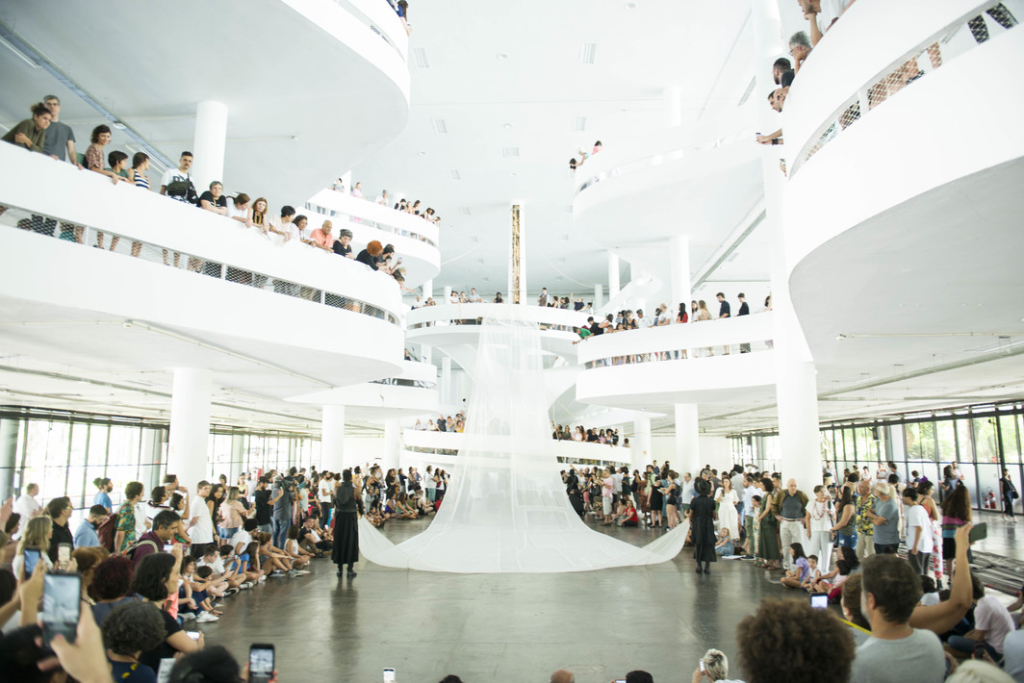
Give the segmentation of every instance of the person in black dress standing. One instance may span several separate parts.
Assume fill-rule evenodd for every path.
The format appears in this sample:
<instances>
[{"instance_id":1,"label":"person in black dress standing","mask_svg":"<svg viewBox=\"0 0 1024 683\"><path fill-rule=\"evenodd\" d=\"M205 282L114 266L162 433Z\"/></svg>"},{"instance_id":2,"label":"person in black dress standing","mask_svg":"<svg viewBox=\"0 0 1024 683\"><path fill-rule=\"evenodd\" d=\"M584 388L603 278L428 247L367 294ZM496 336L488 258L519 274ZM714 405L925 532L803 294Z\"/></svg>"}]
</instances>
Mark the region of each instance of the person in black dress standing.
<instances>
[{"instance_id":1,"label":"person in black dress standing","mask_svg":"<svg viewBox=\"0 0 1024 683\"><path fill-rule=\"evenodd\" d=\"M715 550L716 539L714 526L715 512L715 503L710 496L711 490L710 482L703 479L697 479L695 489L698 495L692 502L687 516L690 523L690 533L694 548L694 558L697 562L696 573L710 574L709 567L711 562L717 561Z\"/></svg>"},{"instance_id":2,"label":"person in black dress standing","mask_svg":"<svg viewBox=\"0 0 1024 683\"><path fill-rule=\"evenodd\" d=\"M345 469L343 473L343 480L340 486L335 490L335 522L333 540L332 561L338 565L337 576L342 576L343 566L348 564L348 575L350 579L355 578L354 563L359 559L359 549L357 515L361 507L361 502L356 494L352 480L352 469Z\"/></svg>"},{"instance_id":3,"label":"person in black dress standing","mask_svg":"<svg viewBox=\"0 0 1024 683\"><path fill-rule=\"evenodd\" d=\"M578 516L583 518L585 514L581 491L580 492L579 481L577 476L575 470L570 468L565 478L566 490L572 506Z\"/></svg>"}]
</instances>

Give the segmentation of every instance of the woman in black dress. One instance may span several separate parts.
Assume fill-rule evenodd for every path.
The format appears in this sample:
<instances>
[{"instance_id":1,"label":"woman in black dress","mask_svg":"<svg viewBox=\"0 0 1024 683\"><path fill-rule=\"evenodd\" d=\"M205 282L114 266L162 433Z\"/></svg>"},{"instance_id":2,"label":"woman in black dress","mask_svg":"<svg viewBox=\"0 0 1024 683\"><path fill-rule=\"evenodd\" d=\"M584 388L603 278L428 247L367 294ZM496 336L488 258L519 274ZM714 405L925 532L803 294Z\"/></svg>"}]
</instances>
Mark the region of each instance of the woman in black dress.
<instances>
[{"instance_id":1,"label":"woman in black dress","mask_svg":"<svg viewBox=\"0 0 1024 683\"><path fill-rule=\"evenodd\" d=\"M580 491L579 482L575 470L571 469L567 473L565 482L567 494L570 500L571 504L577 515L583 518L585 513L584 511L582 495Z\"/></svg>"},{"instance_id":2,"label":"woman in black dress","mask_svg":"<svg viewBox=\"0 0 1024 683\"><path fill-rule=\"evenodd\" d=\"M690 533L694 548L694 558L697 562L697 573L709 574L709 566L711 562L717 561L715 550L716 539L714 525L715 515L715 503L710 496L711 490L710 482L701 478L696 480L695 487L698 496L691 502L687 516L690 523Z\"/></svg>"},{"instance_id":3,"label":"woman in black dress","mask_svg":"<svg viewBox=\"0 0 1024 683\"><path fill-rule=\"evenodd\" d=\"M341 577L344 565L348 564L348 575L350 579L355 578L354 563L359 559L359 550L357 516L361 506L361 502L356 495L352 480L352 472L350 468L343 471L343 480L335 493L335 522L333 540L332 561L338 565L337 575Z\"/></svg>"}]
</instances>

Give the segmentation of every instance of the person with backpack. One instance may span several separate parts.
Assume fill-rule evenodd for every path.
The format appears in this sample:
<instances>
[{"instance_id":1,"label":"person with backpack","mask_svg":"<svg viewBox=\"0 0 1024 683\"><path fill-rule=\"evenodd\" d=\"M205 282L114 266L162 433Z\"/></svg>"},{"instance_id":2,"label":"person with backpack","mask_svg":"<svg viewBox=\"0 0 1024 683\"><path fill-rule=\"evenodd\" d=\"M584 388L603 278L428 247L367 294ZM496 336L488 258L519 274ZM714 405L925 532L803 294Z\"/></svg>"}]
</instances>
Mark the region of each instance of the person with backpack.
<instances>
[{"instance_id":1,"label":"person with backpack","mask_svg":"<svg viewBox=\"0 0 1024 683\"><path fill-rule=\"evenodd\" d=\"M125 550L125 554L132 562L136 569L144 557L155 552L161 551L166 544L172 544L180 519L173 510L162 510L154 517L151 530L142 535L137 542Z\"/></svg>"}]
</instances>

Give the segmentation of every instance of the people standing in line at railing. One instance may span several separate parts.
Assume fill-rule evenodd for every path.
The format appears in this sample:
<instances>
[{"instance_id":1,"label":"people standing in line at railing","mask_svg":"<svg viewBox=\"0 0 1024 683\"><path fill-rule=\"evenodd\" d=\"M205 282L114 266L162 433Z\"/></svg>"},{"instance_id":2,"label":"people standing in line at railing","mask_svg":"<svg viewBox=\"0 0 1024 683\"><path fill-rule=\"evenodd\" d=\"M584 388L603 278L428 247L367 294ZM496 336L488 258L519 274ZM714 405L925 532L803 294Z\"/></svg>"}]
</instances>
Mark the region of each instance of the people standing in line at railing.
<instances>
[{"instance_id":1,"label":"people standing in line at railing","mask_svg":"<svg viewBox=\"0 0 1024 683\"><path fill-rule=\"evenodd\" d=\"M193 161L193 154L188 151L183 151L180 156L178 167L167 169L161 179L160 194L168 196L175 200L194 205L198 203L198 195L192 182L189 170ZM174 252L174 268L179 267L180 253ZM164 265L168 265L168 252L165 248L162 253Z\"/></svg>"},{"instance_id":2,"label":"people standing in line at railing","mask_svg":"<svg viewBox=\"0 0 1024 683\"><path fill-rule=\"evenodd\" d=\"M387 207L389 204L389 199L388 192L385 188L375 200L376 204L381 205Z\"/></svg>"},{"instance_id":3,"label":"people standing in line at railing","mask_svg":"<svg viewBox=\"0 0 1024 683\"><path fill-rule=\"evenodd\" d=\"M282 245L288 241L291 237L292 223L296 213L295 209L289 205L286 205L281 208L279 218L272 217L267 220L267 229L279 237L273 241L277 244Z\"/></svg>"},{"instance_id":4,"label":"people standing in line at railing","mask_svg":"<svg viewBox=\"0 0 1024 683\"><path fill-rule=\"evenodd\" d=\"M361 183L357 181L352 188L351 195L357 198L363 198L363 194L361 188Z\"/></svg>"},{"instance_id":5,"label":"people standing in line at railing","mask_svg":"<svg viewBox=\"0 0 1024 683\"><path fill-rule=\"evenodd\" d=\"M603 148L603 146L600 140L597 141L596 140L592 149L591 156L598 154Z\"/></svg>"},{"instance_id":6,"label":"people standing in line at railing","mask_svg":"<svg viewBox=\"0 0 1024 683\"><path fill-rule=\"evenodd\" d=\"M8 131L2 138L6 142L22 146L31 151L44 153L44 148L47 128L51 125L52 116L47 106L42 103L37 103L30 107L31 117L20 122Z\"/></svg>"},{"instance_id":7,"label":"people standing in line at railing","mask_svg":"<svg viewBox=\"0 0 1024 683\"><path fill-rule=\"evenodd\" d=\"M133 155L132 162L132 167L130 171L130 181L137 187L147 191L150 191L150 182L148 176L144 173L149 170L149 155L143 152L138 152ZM132 257L139 257L141 250L142 242L137 241L133 241L131 251ZM75 241L81 241L81 236L76 234Z\"/></svg>"},{"instance_id":8,"label":"people standing in line at railing","mask_svg":"<svg viewBox=\"0 0 1024 683\"><path fill-rule=\"evenodd\" d=\"M772 71L773 81L776 85L780 85L782 74L792 69L792 66L790 60L784 57L780 57L774 62Z\"/></svg>"},{"instance_id":9,"label":"people standing in line at railing","mask_svg":"<svg viewBox=\"0 0 1024 683\"><path fill-rule=\"evenodd\" d=\"M810 25L810 38L812 46L816 46L821 39L840 17L856 0L797 0L799 5Z\"/></svg>"},{"instance_id":10,"label":"people standing in line at railing","mask_svg":"<svg viewBox=\"0 0 1024 683\"><path fill-rule=\"evenodd\" d=\"M78 162L73 129L65 123L59 121L61 106L59 98L54 95L48 95L43 98L43 103L51 114L51 123L46 129L46 134L43 149L44 153L59 161L68 161L76 166L81 170L83 168Z\"/></svg>"},{"instance_id":11,"label":"people standing in line at railing","mask_svg":"<svg viewBox=\"0 0 1024 683\"><path fill-rule=\"evenodd\" d=\"M729 303L726 299L724 293L720 292L715 295L720 304L720 308L718 318L720 319L729 318L731 315L731 307ZM730 349L727 344L723 348L724 355L730 355Z\"/></svg>"},{"instance_id":12,"label":"people standing in line at railing","mask_svg":"<svg viewBox=\"0 0 1024 683\"><path fill-rule=\"evenodd\" d=\"M810 54L812 50L810 39L805 31L798 31L791 36L789 40L789 54L793 57L794 61L793 72L798 73L804 62ZM781 81L781 77L775 81L778 85Z\"/></svg>"},{"instance_id":13,"label":"people standing in line at railing","mask_svg":"<svg viewBox=\"0 0 1024 683\"><path fill-rule=\"evenodd\" d=\"M252 219L251 198L245 192L240 192L232 198L226 205L227 217L239 223L243 226L247 228L253 227Z\"/></svg>"},{"instance_id":14,"label":"people standing in line at railing","mask_svg":"<svg viewBox=\"0 0 1024 683\"><path fill-rule=\"evenodd\" d=\"M219 215L228 216L227 205L227 199L223 192L223 186L221 182L215 180L210 183L209 189L202 194L199 199L199 204L202 209Z\"/></svg>"},{"instance_id":15,"label":"people standing in line at railing","mask_svg":"<svg viewBox=\"0 0 1024 683\"><path fill-rule=\"evenodd\" d=\"M389 0L389 3L399 16L407 35L411 35L412 30L411 26L408 22L408 4L407 0Z\"/></svg>"},{"instance_id":16,"label":"people standing in line at railing","mask_svg":"<svg viewBox=\"0 0 1024 683\"><path fill-rule=\"evenodd\" d=\"M467 300L471 303L482 303L482 299L477 292L475 288L471 288L470 293Z\"/></svg>"},{"instance_id":17,"label":"people standing in line at railing","mask_svg":"<svg viewBox=\"0 0 1024 683\"><path fill-rule=\"evenodd\" d=\"M545 286L541 293L538 297L538 306L547 306L548 300L548 294Z\"/></svg>"},{"instance_id":18,"label":"people standing in line at railing","mask_svg":"<svg viewBox=\"0 0 1024 683\"><path fill-rule=\"evenodd\" d=\"M504 302L501 292L497 292L495 297L494 299L494 303L499 304L505 303Z\"/></svg>"},{"instance_id":19,"label":"people standing in line at railing","mask_svg":"<svg viewBox=\"0 0 1024 683\"><path fill-rule=\"evenodd\" d=\"M332 248L334 253L350 259L354 259L353 250L351 246L351 242L353 235L352 231L347 229L341 229L337 240L333 243Z\"/></svg>"},{"instance_id":20,"label":"people standing in line at railing","mask_svg":"<svg viewBox=\"0 0 1024 683\"><path fill-rule=\"evenodd\" d=\"M749 306L745 299L745 294L741 292L738 295L738 299L740 303L739 309L737 315L737 317L750 315ZM749 342L740 344L740 353L751 353L751 346Z\"/></svg>"}]
</instances>

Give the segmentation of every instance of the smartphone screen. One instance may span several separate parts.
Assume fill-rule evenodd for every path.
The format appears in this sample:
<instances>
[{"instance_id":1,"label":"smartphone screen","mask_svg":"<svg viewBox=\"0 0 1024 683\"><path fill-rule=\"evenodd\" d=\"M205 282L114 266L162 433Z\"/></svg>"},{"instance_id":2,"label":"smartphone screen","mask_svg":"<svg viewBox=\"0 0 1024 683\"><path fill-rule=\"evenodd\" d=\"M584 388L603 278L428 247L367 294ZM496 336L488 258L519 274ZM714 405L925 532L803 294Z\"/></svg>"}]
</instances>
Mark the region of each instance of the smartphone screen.
<instances>
[{"instance_id":1,"label":"smartphone screen","mask_svg":"<svg viewBox=\"0 0 1024 683\"><path fill-rule=\"evenodd\" d=\"M383 679L384 683L391 683L396 682L395 669L391 668L383 668Z\"/></svg>"},{"instance_id":2,"label":"smartphone screen","mask_svg":"<svg viewBox=\"0 0 1024 683\"><path fill-rule=\"evenodd\" d=\"M169 553L173 552L173 543L165 543L163 547L163 551Z\"/></svg>"},{"instance_id":3,"label":"smartphone screen","mask_svg":"<svg viewBox=\"0 0 1024 683\"><path fill-rule=\"evenodd\" d=\"M969 533L969 542L974 543L987 538L987 523L975 523Z\"/></svg>"},{"instance_id":4,"label":"smartphone screen","mask_svg":"<svg viewBox=\"0 0 1024 683\"><path fill-rule=\"evenodd\" d=\"M37 564L41 558L41 551L33 548L25 548L24 553L24 572L26 579L30 577L34 571Z\"/></svg>"},{"instance_id":5,"label":"smartphone screen","mask_svg":"<svg viewBox=\"0 0 1024 683\"><path fill-rule=\"evenodd\" d=\"M200 637L200 632L190 631L186 631L186 634L192 639L197 641Z\"/></svg>"},{"instance_id":6,"label":"smartphone screen","mask_svg":"<svg viewBox=\"0 0 1024 683\"><path fill-rule=\"evenodd\" d=\"M58 549L58 562L63 566L70 564L71 554L71 545L67 544L59 544Z\"/></svg>"},{"instance_id":7,"label":"smartphone screen","mask_svg":"<svg viewBox=\"0 0 1024 683\"><path fill-rule=\"evenodd\" d=\"M272 677L275 665L275 657L274 646L271 644L254 644L250 646L249 661L250 674L249 679L250 683L268 683Z\"/></svg>"},{"instance_id":8,"label":"smartphone screen","mask_svg":"<svg viewBox=\"0 0 1024 683\"><path fill-rule=\"evenodd\" d=\"M56 635L61 634L69 642L74 642L80 614L81 596L81 576L76 574L46 574L44 578L43 605L43 637L46 642L50 642Z\"/></svg>"},{"instance_id":9,"label":"smartphone screen","mask_svg":"<svg viewBox=\"0 0 1024 683\"><path fill-rule=\"evenodd\" d=\"M813 608L824 609L828 607L828 603L829 597L827 594L814 594L810 596L810 603Z\"/></svg>"}]
</instances>

